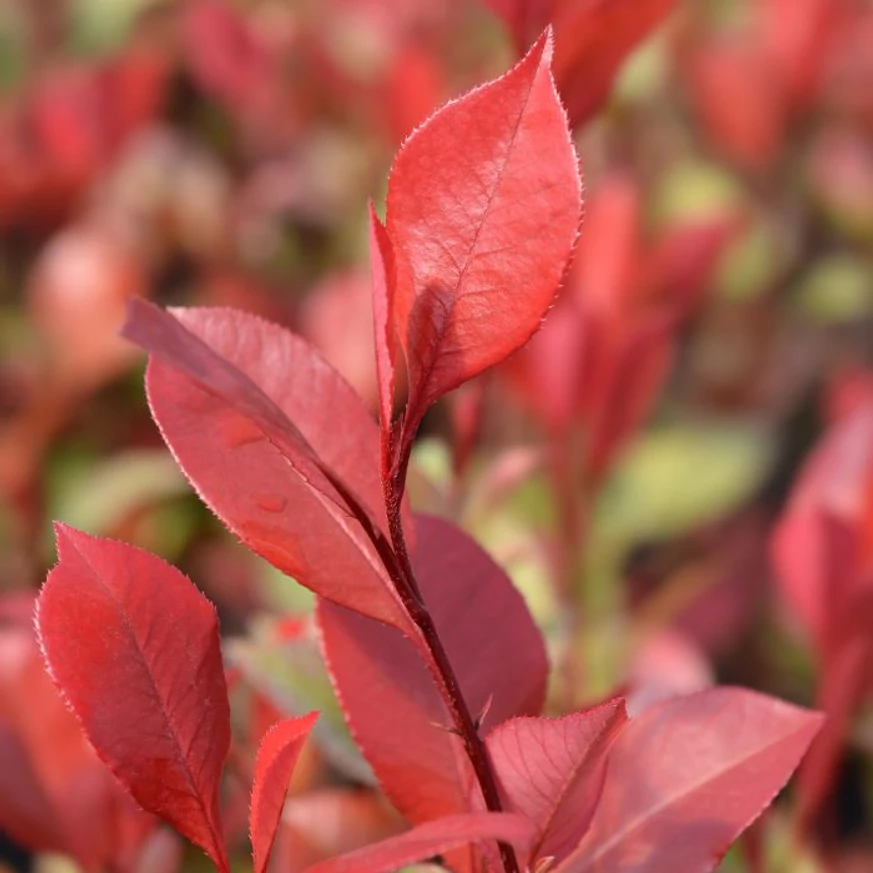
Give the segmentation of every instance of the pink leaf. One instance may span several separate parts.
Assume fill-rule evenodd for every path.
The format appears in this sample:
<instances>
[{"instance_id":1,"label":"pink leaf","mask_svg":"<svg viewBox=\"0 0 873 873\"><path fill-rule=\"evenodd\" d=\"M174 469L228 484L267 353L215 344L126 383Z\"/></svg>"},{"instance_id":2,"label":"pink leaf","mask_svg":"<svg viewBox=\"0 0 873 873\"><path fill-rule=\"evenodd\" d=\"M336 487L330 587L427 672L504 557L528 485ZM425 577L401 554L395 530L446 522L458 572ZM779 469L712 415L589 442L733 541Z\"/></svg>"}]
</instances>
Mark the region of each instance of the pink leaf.
<instances>
[{"instance_id":1,"label":"pink leaf","mask_svg":"<svg viewBox=\"0 0 873 873\"><path fill-rule=\"evenodd\" d=\"M705 873L715 868L732 841L757 818L787 781L822 724L822 716L745 689L718 688L657 704L629 722L611 749L604 789L589 829L576 851L557 869L562 873L631 873Z\"/></svg>"},{"instance_id":2,"label":"pink leaf","mask_svg":"<svg viewBox=\"0 0 873 873\"><path fill-rule=\"evenodd\" d=\"M402 867L468 844L488 840L497 840L524 850L533 835L533 825L522 816L505 813L469 813L445 817L420 825L400 835L315 865L307 873L390 873Z\"/></svg>"},{"instance_id":3,"label":"pink leaf","mask_svg":"<svg viewBox=\"0 0 873 873\"><path fill-rule=\"evenodd\" d=\"M214 608L179 571L154 556L122 543L94 538L66 526L56 524L59 562L48 576L38 600L37 627L46 661L54 678L99 755L142 807L166 820L209 854L220 870L227 871L219 809L219 782L230 740L229 707L220 650L218 623Z\"/></svg>"},{"instance_id":4,"label":"pink leaf","mask_svg":"<svg viewBox=\"0 0 873 873\"><path fill-rule=\"evenodd\" d=\"M379 431L360 399L304 340L257 317L222 309L177 310L171 315L143 303L133 307L124 334L153 352L146 382L152 413L177 461L205 501L237 537L272 564L323 596L389 623L418 639L395 591L376 545L385 523L379 476Z\"/></svg>"},{"instance_id":5,"label":"pink leaf","mask_svg":"<svg viewBox=\"0 0 873 873\"><path fill-rule=\"evenodd\" d=\"M559 862L577 845L587 829L602 789L607 752L627 720L624 701L616 699L596 707L559 718L527 717L511 719L499 725L487 738L487 746L506 801L504 809L520 813L535 822L538 834L532 845L529 866L533 867L539 859L549 856Z\"/></svg>"},{"instance_id":6,"label":"pink leaf","mask_svg":"<svg viewBox=\"0 0 873 873\"><path fill-rule=\"evenodd\" d=\"M408 429L413 431L425 409L438 397L506 357L532 336L552 301L567 264L579 227L581 196L577 159L549 70L553 43L546 33L517 66L506 75L445 106L419 128L399 152L390 176L387 204L387 232L393 247L396 269L392 308L409 372Z\"/></svg>"},{"instance_id":7,"label":"pink leaf","mask_svg":"<svg viewBox=\"0 0 873 873\"><path fill-rule=\"evenodd\" d=\"M452 723L428 669L414 648L395 631L344 609L320 601L318 612L325 654L341 703L354 735L393 803L411 821L420 822L469 808L469 764L459 738L446 729ZM420 515L417 519L419 537L411 558L415 573L470 710L477 715L491 702L482 726L485 730L514 715L539 713L543 700L548 667L542 639L523 601L503 571L469 537L448 522Z\"/></svg>"},{"instance_id":8,"label":"pink leaf","mask_svg":"<svg viewBox=\"0 0 873 873\"><path fill-rule=\"evenodd\" d=\"M250 826L255 873L265 873L281 816L289 782L301 750L317 717L317 712L296 718L289 718L274 725L263 738L257 755L251 805Z\"/></svg>"}]
</instances>

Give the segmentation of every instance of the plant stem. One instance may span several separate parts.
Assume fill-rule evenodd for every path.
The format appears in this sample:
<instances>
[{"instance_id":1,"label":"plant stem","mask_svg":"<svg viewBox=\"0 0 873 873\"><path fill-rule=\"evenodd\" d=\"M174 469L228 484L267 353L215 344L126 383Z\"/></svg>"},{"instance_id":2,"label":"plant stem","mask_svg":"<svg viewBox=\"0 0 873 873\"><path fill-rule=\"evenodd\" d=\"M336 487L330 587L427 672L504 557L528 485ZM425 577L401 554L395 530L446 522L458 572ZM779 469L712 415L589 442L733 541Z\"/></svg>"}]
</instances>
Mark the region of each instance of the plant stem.
<instances>
[{"instance_id":1,"label":"plant stem","mask_svg":"<svg viewBox=\"0 0 873 873\"><path fill-rule=\"evenodd\" d=\"M457 678L435 625L423 599L411 565L401 521L401 509L411 445L405 447L401 441L396 463L392 466L391 475L384 479L383 486L392 547L397 560L398 577L395 581L399 594L410 616L420 631L430 653L439 680L440 692L453 721L454 731L462 742L480 787L486 808L494 813L502 811L496 780L486 748L465 700ZM504 843L498 843L501 857L506 873L519 873L519 866L512 847Z\"/></svg>"}]
</instances>

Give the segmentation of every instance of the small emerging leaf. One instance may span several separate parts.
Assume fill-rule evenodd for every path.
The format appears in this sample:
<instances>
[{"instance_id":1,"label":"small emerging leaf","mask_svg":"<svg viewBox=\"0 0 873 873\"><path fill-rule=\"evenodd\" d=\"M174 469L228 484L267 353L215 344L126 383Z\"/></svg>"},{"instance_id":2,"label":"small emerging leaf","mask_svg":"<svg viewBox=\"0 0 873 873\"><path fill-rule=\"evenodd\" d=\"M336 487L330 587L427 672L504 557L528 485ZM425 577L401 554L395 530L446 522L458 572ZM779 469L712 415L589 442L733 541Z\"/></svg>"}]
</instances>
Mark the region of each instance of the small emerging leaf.
<instances>
[{"instance_id":1,"label":"small emerging leaf","mask_svg":"<svg viewBox=\"0 0 873 873\"><path fill-rule=\"evenodd\" d=\"M276 724L265 735L257 754L251 804L250 829L255 873L265 873L281 816L289 781L304 743L317 718L317 712L297 718L290 718Z\"/></svg>"}]
</instances>

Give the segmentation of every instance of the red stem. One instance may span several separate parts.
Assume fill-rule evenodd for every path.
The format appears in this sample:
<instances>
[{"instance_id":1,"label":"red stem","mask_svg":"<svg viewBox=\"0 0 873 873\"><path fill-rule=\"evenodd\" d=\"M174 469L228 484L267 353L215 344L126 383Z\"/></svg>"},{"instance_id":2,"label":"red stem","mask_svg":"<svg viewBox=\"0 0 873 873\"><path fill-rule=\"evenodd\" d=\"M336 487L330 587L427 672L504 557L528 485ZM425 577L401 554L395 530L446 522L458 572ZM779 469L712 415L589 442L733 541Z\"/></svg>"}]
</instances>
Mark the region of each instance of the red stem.
<instances>
[{"instance_id":1,"label":"red stem","mask_svg":"<svg viewBox=\"0 0 873 873\"><path fill-rule=\"evenodd\" d=\"M384 478L383 485L391 542L399 570L399 578L395 580L398 592L410 616L420 631L431 655L439 680L440 692L452 718L455 732L462 742L480 787L486 808L494 813L502 811L496 780L486 748L465 700L455 673L430 614L423 600L412 568L402 527L401 509L412 439L401 439L390 476ZM521 873L513 848L507 844L499 843L500 854L506 873Z\"/></svg>"}]
</instances>

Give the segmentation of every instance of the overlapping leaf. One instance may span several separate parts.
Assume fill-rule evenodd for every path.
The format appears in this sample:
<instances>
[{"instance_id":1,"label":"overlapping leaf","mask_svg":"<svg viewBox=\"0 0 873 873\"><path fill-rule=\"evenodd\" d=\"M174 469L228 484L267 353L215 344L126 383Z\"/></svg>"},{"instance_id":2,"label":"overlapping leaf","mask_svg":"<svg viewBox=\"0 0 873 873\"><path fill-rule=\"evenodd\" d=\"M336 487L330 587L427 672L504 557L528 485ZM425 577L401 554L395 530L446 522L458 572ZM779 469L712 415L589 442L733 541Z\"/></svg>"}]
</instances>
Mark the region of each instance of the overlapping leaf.
<instances>
[{"instance_id":1,"label":"overlapping leaf","mask_svg":"<svg viewBox=\"0 0 873 873\"><path fill-rule=\"evenodd\" d=\"M716 867L727 848L775 797L799 762L821 724L821 716L754 692L720 687L657 704L629 722L611 748L605 785L591 824L579 847L557 868L562 873L706 873Z\"/></svg>"},{"instance_id":2,"label":"overlapping leaf","mask_svg":"<svg viewBox=\"0 0 873 873\"><path fill-rule=\"evenodd\" d=\"M603 786L607 752L627 719L623 700L616 699L591 709L559 718L525 717L508 720L497 727L487 738L488 751L499 781L507 810L523 814L536 824L537 835L531 847L529 864L532 868L542 858L550 857L560 862L578 844L588 827Z\"/></svg>"},{"instance_id":3,"label":"overlapping leaf","mask_svg":"<svg viewBox=\"0 0 873 873\"><path fill-rule=\"evenodd\" d=\"M174 456L207 504L246 545L320 595L393 625L416 638L373 541L385 525L379 478L379 435L376 426L358 397L305 341L257 317L227 310L177 310L173 316L142 304L133 308L124 333L153 353L146 381L152 412Z\"/></svg>"},{"instance_id":4,"label":"overlapping leaf","mask_svg":"<svg viewBox=\"0 0 873 873\"><path fill-rule=\"evenodd\" d=\"M427 667L413 647L395 631L348 610L321 601L318 610L326 658L352 732L392 801L408 819L417 823L468 809L469 764L459 738L447 729L453 724ZM446 521L418 516L419 539L411 558L418 581L469 708L474 715L488 708L482 725L485 730L514 715L538 713L543 701L548 666L542 640L523 601L503 571L466 535Z\"/></svg>"},{"instance_id":5,"label":"overlapping leaf","mask_svg":"<svg viewBox=\"0 0 873 873\"><path fill-rule=\"evenodd\" d=\"M95 749L143 808L163 818L208 853L222 872L227 870L219 808L220 777L230 741L229 709L215 609L179 571L152 555L122 543L94 538L57 524L59 562L49 575L38 600L37 627L45 658L53 676Z\"/></svg>"}]
</instances>

